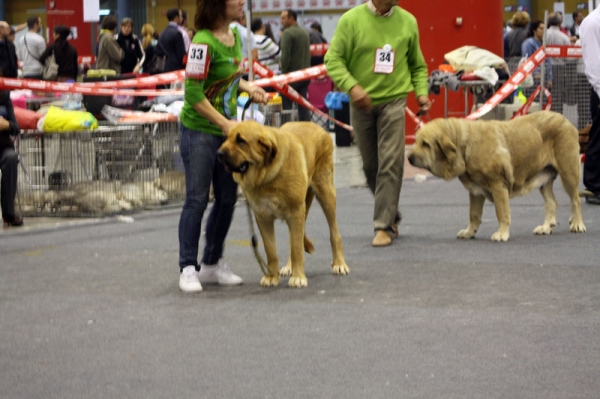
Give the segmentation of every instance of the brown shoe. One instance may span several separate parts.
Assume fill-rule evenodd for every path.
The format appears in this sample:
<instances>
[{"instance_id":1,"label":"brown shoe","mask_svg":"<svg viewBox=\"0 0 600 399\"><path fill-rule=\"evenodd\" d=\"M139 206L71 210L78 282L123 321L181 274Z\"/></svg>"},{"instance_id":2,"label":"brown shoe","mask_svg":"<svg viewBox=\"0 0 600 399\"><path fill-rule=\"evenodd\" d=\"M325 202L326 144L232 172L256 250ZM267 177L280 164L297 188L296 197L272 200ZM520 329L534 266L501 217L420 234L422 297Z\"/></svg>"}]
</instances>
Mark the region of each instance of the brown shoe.
<instances>
[{"instance_id":1,"label":"brown shoe","mask_svg":"<svg viewBox=\"0 0 600 399\"><path fill-rule=\"evenodd\" d=\"M375 247L381 247L390 245L392 241L392 237L386 232L383 230L377 230L375 234L375 236L372 242L372 246Z\"/></svg>"},{"instance_id":2,"label":"brown shoe","mask_svg":"<svg viewBox=\"0 0 600 399\"><path fill-rule=\"evenodd\" d=\"M15 227L22 226L23 224L23 218L19 216L15 216L17 217L13 217L4 219L4 227L11 227L9 226Z\"/></svg>"}]
</instances>

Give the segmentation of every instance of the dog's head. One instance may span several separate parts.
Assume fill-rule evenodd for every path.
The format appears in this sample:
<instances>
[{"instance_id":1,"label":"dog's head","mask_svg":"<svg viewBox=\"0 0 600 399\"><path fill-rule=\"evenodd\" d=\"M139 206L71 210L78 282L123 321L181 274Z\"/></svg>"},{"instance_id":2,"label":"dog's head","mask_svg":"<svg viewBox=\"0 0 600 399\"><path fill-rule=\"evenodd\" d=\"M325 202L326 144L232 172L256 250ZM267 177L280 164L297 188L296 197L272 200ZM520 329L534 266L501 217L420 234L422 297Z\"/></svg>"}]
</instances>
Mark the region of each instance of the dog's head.
<instances>
[{"instance_id":1,"label":"dog's head","mask_svg":"<svg viewBox=\"0 0 600 399\"><path fill-rule=\"evenodd\" d=\"M254 121L245 121L239 123L229 132L225 141L220 147L217 153L218 159L224 166L226 170L233 173L235 178L237 177L242 178L249 173L256 172L270 166L273 162L277 155L278 150L275 134L272 128L265 127Z\"/></svg>"},{"instance_id":2,"label":"dog's head","mask_svg":"<svg viewBox=\"0 0 600 399\"><path fill-rule=\"evenodd\" d=\"M428 170L434 175L449 180L463 173L465 168L464 161L459 149L456 144L456 138L460 136L457 130L459 127L455 120L437 119L428 123L418 131L411 153L408 157L410 164L416 167Z\"/></svg>"}]
</instances>

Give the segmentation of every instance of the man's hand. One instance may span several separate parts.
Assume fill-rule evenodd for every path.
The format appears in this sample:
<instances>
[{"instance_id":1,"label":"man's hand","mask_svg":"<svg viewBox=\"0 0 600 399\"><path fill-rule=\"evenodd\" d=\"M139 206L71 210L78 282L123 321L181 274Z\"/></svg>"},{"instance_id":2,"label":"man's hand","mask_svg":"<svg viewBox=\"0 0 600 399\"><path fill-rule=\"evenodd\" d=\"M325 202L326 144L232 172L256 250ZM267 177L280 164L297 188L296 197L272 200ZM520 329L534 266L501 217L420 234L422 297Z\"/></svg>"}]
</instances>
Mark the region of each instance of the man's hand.
<instances>
[{"instance_id":1,"label":"man's hand","mask_svg":"<svg viewBox=\"0 0 600 399\"><path fill-rule=\"evenodd\" d=\"M417 115L421 116L422 115L426 115L430 109L431 105L431 101L429 100L428 96L422 95L417 97L417 101L419 104L419 108L417 114Z\"/></svg>"},{"instance_id":2,"label":"man's hand","mask_svg":"<svg viewBox=\"0 0 600 399\"><path fill-rule=\"evenodd\" d=\"M351 88L349 94L351 98L352 102L353 102L357 109L364 110L369 110L372 104L371 99L365 90L361 86L357 84Z\"/></svg>"}]
</instances>

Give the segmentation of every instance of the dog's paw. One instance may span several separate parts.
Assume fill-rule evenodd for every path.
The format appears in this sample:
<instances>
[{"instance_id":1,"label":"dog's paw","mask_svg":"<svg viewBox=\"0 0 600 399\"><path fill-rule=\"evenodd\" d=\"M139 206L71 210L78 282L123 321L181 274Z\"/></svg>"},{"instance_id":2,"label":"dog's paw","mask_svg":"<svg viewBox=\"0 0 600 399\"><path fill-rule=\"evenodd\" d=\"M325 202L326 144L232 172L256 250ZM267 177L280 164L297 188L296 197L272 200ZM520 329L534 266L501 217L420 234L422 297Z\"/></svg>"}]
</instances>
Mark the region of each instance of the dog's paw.
<instances>
[{"instance_id":1,"label":"dog's paw","mask_svg":"<svg viewBox=\"0 0 600 399\"><path fill-rule=\"evenodd\" d=\"M284 266L284 267L280 269L279 274L279 276L284 277L291 276L292 272L291 264L289 263Z\"/></svg>"},{"instance_id":2,"label":"dog's paw","mask_svg":"<svg viewBox=\"0 0 600 399\"><path fill-rule=\"evenodd\" d=\"M509 233L508 232L504 232L498 231L494 233L491 238L491 241L498 242L505 242L507 241L509 237Z\"/></svg>"},{"instance_id":3,"label":"dog's paw","mask_svg":"<svg viewBox=\"0 0 600 399\"><path fill-rule=\"evenodd\" d=\"M260 285L264 287L274 287L278 286L279 282L279 276L275 276L271 277L267 276L263 276L260 281Z\"/></svg>"},{"instance_id":4,"label":"dog's paw","mask_svg":"<svg viewBox=\"0 0 600 399\"><path fill-rule=\"evenodd\" d=\"M581 223L571 223L570 226L570 231L574 233L582 233L586 232L586 228L582 221Z\"/></svg>"},{"instance_id":5,"label":"dog's paw","mask_svg":"<svg viewBox=\"0 0 600 399\"><path fill-rule=\"evenodd\" d=\"M288 286L291 287L296 288L300 288L307 287L307 279L304 275L300 277L291 277L289 280Z\"/></svg>"},{"instance_id":6,"label":"dog's paw","mask_svg":"<svg viewBox=\"0 0 600 399\"><path fill-rule=\"evenodd\" d=\"M475 235L476 231L473 231L467 228L467 229L460 230L457 235L457 238L466 239L470 239L475 237Z\"/></svg>"},{"instance_id":7,"label":"dog's paw","mask_svg":"<svg viewBox=\"0 0 600 399\"><path fill-rule=\"evenodd\" d=\"M534 234L537 235L549 235L551 234L553 230L553 226L552 225L544 224L543 225L537 226L533 231Z\"/></svg>"},{"instance_id":8,"label":"dog's paw","mask_svg":"<svg viewBox=\"0 0 600 399\"><path fill-rule=\"evenodd\" d=\"M332 265L332 270L333 274L340 275L345 275L349 274L350 270L348 266L344 263L342 264Z\"/></svg>"}]
</instances>

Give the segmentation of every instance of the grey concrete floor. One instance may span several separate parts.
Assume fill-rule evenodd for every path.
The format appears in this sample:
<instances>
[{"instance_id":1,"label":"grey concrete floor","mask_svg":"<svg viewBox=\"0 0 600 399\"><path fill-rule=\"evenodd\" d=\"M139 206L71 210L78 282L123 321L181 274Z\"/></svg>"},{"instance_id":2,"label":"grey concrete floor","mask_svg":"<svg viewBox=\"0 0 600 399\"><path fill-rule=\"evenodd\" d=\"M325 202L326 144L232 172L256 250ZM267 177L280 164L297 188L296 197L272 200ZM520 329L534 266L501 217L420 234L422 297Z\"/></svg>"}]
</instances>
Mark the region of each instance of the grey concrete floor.
<instances>
[{"instance_id":1,"label":"grey concrete floor","mask_svg":"<svg viewBox=\"0 0 600 399\"><path fill-rule=\"evenodd\" d=\"M133 223L118 223L117 218L57 221L36 225L30 217L24 229L4 229L0 237L0 398L163 398L167 397L244 398L595 398L600 390L600 272L599 268L600 207L582 204L587 234L573 234L568 231L569 203L558 183L559 224L552 236L536 237L531 232L543 219L543 205L539 193L511 201L512 218L511 237L508 243L493 243L488 240L497 227L493 207L486 203L483 223L476 239L464 241L454 237L468 222L468 195L459 183L429 177L420 184L410 177L420 171L407 171L400 202L404 217L399 236L389 248L371 248L372 196L362 184L356 164L356 149L338 150L336 168L351 176L335 176L338 189L338 220L351 273L343 277L331 275L328 229L317 204L310 212L306 231L315 244L316 254L306 256L307 289L290 289L285 278L276 289L260 288L260 270L251 252L245 206L239 205L226 244L226 261L246 280L242 286L229 288L207 286L200 294L184 294L178 289L177 236L179 209L133 214ZM280 222L276 227L281 265L288 255L286 227Z\"/></svg>"}]
</instances>

